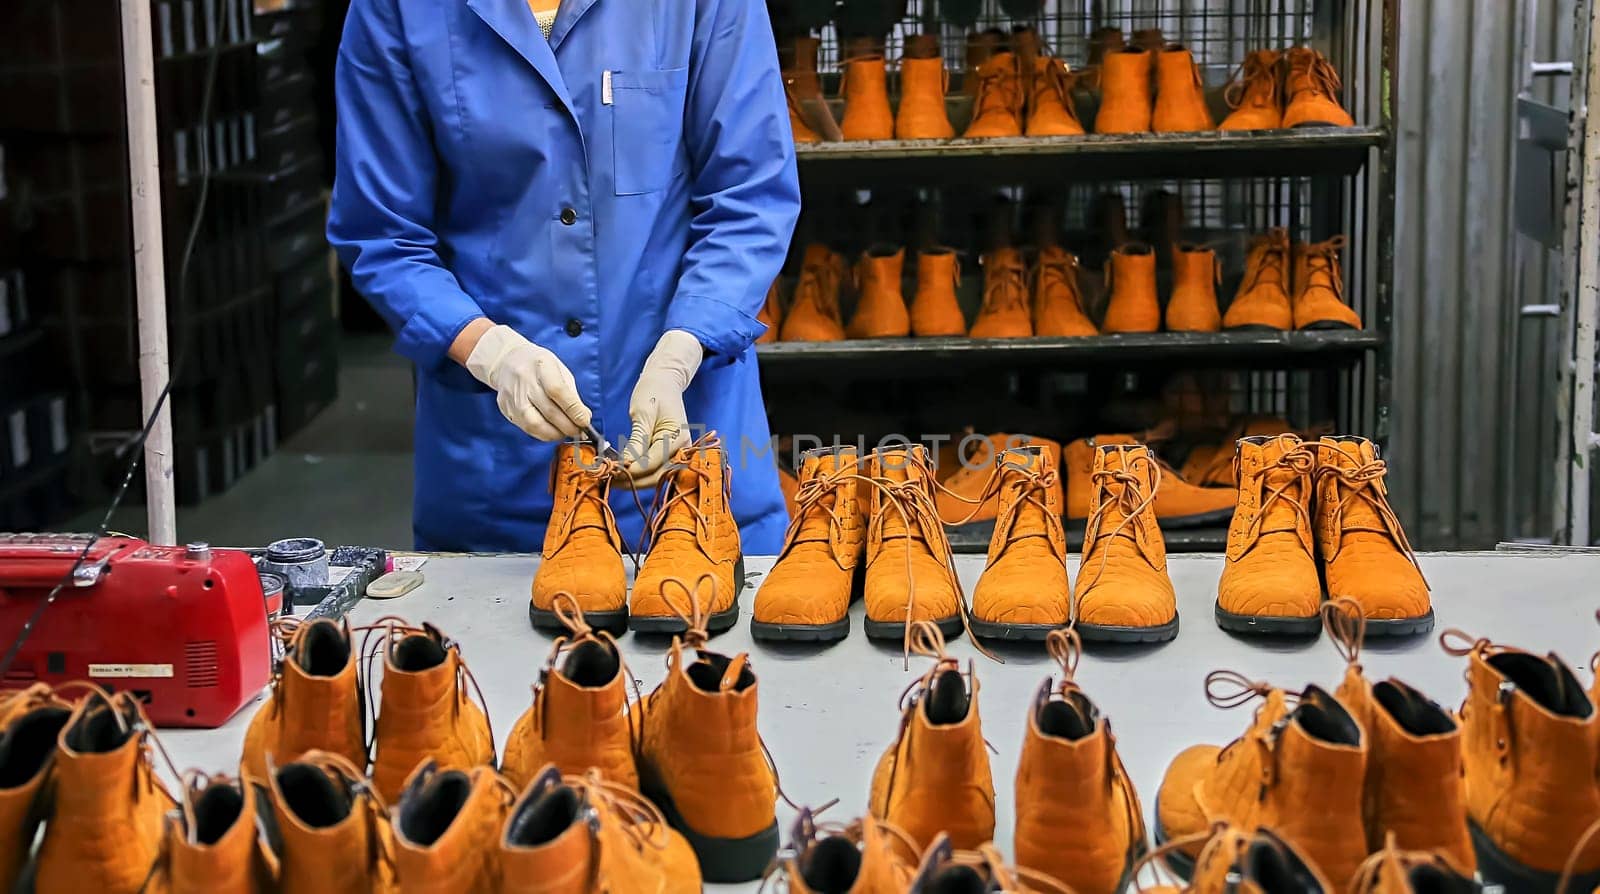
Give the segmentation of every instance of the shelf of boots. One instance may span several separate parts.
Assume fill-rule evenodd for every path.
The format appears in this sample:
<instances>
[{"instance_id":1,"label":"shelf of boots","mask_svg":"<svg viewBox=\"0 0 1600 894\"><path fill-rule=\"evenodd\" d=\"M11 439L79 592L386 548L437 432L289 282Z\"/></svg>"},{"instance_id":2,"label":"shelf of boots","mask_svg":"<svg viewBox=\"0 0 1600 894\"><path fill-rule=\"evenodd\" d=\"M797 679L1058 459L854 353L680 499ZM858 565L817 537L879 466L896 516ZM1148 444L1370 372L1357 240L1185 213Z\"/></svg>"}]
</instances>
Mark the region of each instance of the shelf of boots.
<instances>
[{"instance_id":1,"label":"shelf of boots","mask_svg":"<svg viewBox=\"0 0 1600 894\"><path fill-rule=\"evenodd\" d=\"M1118 362L1146 365L1161 362L1194 362L1215 361L1216 365L1285 368L1319 367L1351 362L1384 344L1384 334L1371 330L1311 330L1303 331L1227 331L1211 333L1166 332L1054 338L980 339L962 337L865 339L827 342L782 342L759 345L757 351L764 375L780 375L787 371L811 373L824 362L834 370L848 366L854 372L876 368L890 369L903 376L919 372L947 374L954 370L987 367L1050 366L1060 368L1090 368Z\"/></svg>"}]
</instances>

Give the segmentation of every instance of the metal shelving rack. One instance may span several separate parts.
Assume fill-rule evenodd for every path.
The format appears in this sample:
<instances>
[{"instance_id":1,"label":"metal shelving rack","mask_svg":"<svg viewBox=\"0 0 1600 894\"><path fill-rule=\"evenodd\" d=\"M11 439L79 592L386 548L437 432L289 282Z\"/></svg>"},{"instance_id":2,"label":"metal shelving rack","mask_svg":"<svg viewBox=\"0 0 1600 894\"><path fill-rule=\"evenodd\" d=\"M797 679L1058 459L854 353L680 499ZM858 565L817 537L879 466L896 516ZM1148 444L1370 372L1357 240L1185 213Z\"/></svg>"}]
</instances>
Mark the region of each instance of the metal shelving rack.
<instances>
[{"instance_id":1,"label":"metal shelving rack","mask_svg":"<svg viewBox=\"0 0 1600 894\"><path fill-rule=\"evenodd\" d=\"M985 0L975 23L965 30L941 21L932 0L907 0L907 16L885 37L892 99L896 94L894 63L906 36L938 28L951 81L948 109L958 134L971 115L971 99L960 92L966 33L1029 24L1074 71L1087 65L1089 34L1098 28L1157 29L1195 53L1216 121L1227 115L1224 86L1251 49L1310 45L1329 57L1343 79L1343 102L1357 126L1244 133L1093 135L1097 98L1085 89L1074 94L1089 136L932 141L823 142L797 148L807 214L832 202L844 216L797 233L795 257L811 235L860 250L875 235L852 232L851 196L914 207L945 206L944 234L983 190L1019 197L1047 193L1062 211L1062 240L1094 267L1091 208L1097 197L1121 197L1133 228L1141 195L1163 190L1182 199L1186 239L1217 245L1226 272L1218 294L1226 305L1239 278L1249 237L1274 226L1287 227L1295 240L1314 241L1344 233L1350 240L1343 257L1346 297L1365 321L1360 331L1161 333L1064 339L893 339L761 345L758 351L775 431L812 430L829 398L841 401L838 426L890 431L955 431L989 409L961 396L990 386L1034 396L1051 390L1051 377L1067 380L1067 419L1040 405L1031 420L992 419L989 430L1024 431L1027 420L1051 430L1034 432L1062 439L1116 429L1082 407L1103 385L1150 393L1164 377L1190 370L1227 383L1234 412L1283 414L1299 427L1322 423L1384 441L1389 433L1395 187L1394 94L1399 0L1044 0L1035 18L1008 18L996 0ZM836 93L840 39L832 24L822 31L821 74L829 97ZM971 250L959 294L969 322L981 300L981 271ZM865 380L913 405L871 404L847 383ZM914 263L907 253L905 296L914 292ZM973 228L950 244L971 246L978 238ZM1217 545L1200 537L1195 549Z\"/></svg>"}]
</instances>

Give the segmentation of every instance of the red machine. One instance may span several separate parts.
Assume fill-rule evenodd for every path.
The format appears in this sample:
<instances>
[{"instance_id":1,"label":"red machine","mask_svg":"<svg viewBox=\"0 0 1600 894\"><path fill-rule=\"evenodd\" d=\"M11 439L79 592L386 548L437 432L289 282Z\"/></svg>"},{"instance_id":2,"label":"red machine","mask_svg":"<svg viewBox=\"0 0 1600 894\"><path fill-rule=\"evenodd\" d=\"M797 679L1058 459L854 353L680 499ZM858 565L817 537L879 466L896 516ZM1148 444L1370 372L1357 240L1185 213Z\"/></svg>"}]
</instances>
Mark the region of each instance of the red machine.
<instances>
[{"instance_id":1,"label":"red machine","mask_svg":"<svg viewBox=\"0 0 1600 894\"><path fill-rule=\"evenodd\" d=\"M145 701L147 715L157 726L219 727L266 684L271 671L267 610L257 569L247 553L195 544L185 547L155 546L134 538L109 535L96 542L68 584L44 612L0 684L4 688L21 688L38 681L54 684L87 679L111 689L133 691ZM90 536L53 534L0 534L0 655L11 646L40 602L70 571Z\"/></svg>"}]
</instances>

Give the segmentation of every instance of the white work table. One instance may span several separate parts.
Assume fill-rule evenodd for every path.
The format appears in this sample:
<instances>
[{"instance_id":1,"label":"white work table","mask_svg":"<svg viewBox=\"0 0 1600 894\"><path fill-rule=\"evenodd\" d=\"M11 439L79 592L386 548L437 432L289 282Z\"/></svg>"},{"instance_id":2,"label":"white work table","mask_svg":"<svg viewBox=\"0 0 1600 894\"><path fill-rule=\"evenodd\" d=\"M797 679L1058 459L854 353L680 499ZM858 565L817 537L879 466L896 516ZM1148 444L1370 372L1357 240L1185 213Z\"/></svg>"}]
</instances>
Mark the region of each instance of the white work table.
<instances>
[{"instance_id":1,"label":"white work table","mask_svg":"<svg viewBox=\"0 0 1600 894\"><path fill-rule=\"evenodd\" d=\"M1332 690L1342 675L1343 663L1327 639L1255 641L1238 638L1217 629L1211 614L1223 560L1217 555L1179 555L1168 560L1183 624L1177 640L1157 646L1090 646L1078 670L1078 681L1107 715L1148 817L1166 765L1179 750L1198 742L1226 743L1244 730L1254 706L1223 712L1205 702L1202 684L1205 673L1221 667L1292 689L1313 682ZM829 647L795 644L778 647L753 642L747 630L754 596L771 558L749 558L739 624L712 640L711 648L729 654L748 651L760 685L760 726L789 796L800 805L840 799L825 817L844 821L865 811L872 769L898 728L897 697L929 661L915 656L904 670L899 643L870 642L861 631L862 606L852 606L852 635ZM1434 633L1404 641L1369 640L1362 659L1370 678L1400 677L1449 708L1457 707L1465 692L1464 659L1447 656L1437 644L1438 631L1455 626L1474 636L1562 656L1587 686L1589 658L1600 646L1594 612L1600 605L1600 552L1545 550L1422 555L1422 567L1432 587L1437 623ZM434 556L424 565L425 585L400 599L361 602L350 615L356 625L387 614L433 623L456 640L486 697L498 745L530 701L530 687L548 652L552 637L532 630L527 619L529 588L538 559L530 556ZM991 757L997 800L996 841L1009 856L1014 814L1013 782L1027 707L1042 678L1058 671L1040 644L995 645L1004 665L984 659L964 637L949 644L953 656L976 659L984 735L998 752ZM237 766L244 731L257 699L220 730L163 732L161 736L178 766L230 771ZM623 657L646 693L661 680L668 639L621 637ZM983 569L983 556L957 558L963 585L969 594ZM791 812L779 803L779 822L786 836Z\"/></svg>"}]
</instances>

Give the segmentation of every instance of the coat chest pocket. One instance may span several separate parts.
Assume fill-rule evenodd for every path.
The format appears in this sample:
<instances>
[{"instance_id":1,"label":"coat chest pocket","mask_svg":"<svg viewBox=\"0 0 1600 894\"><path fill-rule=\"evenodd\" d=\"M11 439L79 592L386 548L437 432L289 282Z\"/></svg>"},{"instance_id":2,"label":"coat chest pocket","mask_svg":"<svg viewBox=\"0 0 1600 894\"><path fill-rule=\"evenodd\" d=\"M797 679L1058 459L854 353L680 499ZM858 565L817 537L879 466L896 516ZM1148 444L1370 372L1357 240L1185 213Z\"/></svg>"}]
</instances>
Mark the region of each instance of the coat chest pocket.
<instances>
[{"instance_id":1,"label":"coat chest pocket","mask_svg":"<svg viewBox=\"0 0 1600 894\"><path fill-rule=\"evenodd\" d=\"M656 192L666 187L680 166L684 110L688 73L687 68L662 70L614 71L609 74L609 100L613 116L613 156L616 194L623 195Z\"/></svg>"}]
</instances>

